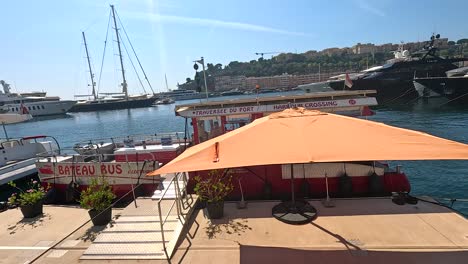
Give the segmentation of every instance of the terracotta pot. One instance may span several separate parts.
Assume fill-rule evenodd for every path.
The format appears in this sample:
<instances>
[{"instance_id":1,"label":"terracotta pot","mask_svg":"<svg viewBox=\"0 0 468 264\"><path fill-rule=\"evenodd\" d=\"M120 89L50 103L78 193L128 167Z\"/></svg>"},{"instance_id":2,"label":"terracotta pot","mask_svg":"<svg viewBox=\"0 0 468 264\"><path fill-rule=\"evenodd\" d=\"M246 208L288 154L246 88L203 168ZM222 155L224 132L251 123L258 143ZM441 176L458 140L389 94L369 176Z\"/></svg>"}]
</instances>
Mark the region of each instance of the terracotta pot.
<instances>
[{"instance_id":1,"label":"terracotta pot","mask_svg":"<svg viewBox=\"0 0 468 264\"><path fill-rule=\"evenodd\" d=\"M91 218L92 222L94 226L100 226L107 225L112 219L112 208L108 208L102 211L98 211L94 209L89 210L88 212Z\"/></svg>"},{"instance_id":2,"label":"terracotta pot","mask_svg":"<svg viewBox=\"0 0 468 264\"><path fill-rule=\"evenodd\" d=\"M20 208L24 218L32 218L42 214L43 212L43 204L42 200L34 204L30 205L20 205Z\"/></svg>"},{"instance_id":3,"label":"terracotta pot","mask_svg":"<svg viewBox=\"0 0 468 264\"><path fill-rule=\"evenodd\" d=\"M206 208L208 213L208 217L211 219L219 219L223 217L224 211L224 201L219 201L217 202L207 202L206 204Z\"/></svg>"}]
</instances>

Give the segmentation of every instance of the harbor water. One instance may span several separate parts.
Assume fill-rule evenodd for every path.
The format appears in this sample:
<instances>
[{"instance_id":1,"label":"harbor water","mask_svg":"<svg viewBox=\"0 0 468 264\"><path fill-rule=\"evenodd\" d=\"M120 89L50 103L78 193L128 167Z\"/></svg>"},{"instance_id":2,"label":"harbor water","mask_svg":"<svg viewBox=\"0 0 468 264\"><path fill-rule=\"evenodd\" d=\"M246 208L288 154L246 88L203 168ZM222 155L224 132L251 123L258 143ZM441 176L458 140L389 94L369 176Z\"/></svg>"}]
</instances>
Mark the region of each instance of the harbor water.
<instances>
[{"instance_id":1,"label":"harbor water","mask_svg":"<svg viewBox=\"0 0 468 264\"><path fill-rule=\"evenodd\" d=\"M174 115L174 105L159 105L154 107L135 109L84 113L76 113L59 116L36 118L29 122L5 126L10 137L18 137L36 135L46 135L55 137L63 148L72 148L74 144L88 139L118 137L136 134L150 134L168 132L183 132L185 128L185 119ZM443 107L439 108L426 107L422 105L395 109L377 109L376 114L368 119L400 127L423 131L441 137L461 142L468 143L468 109L450 108ZM392 161L391 165L402 165L402 169L408 176L412 185L412 195L424 195L441 198L468 198L468 161ZM454 208L468 216L468 202L455 202ZM177 102L180 103L193 103L199 100ZM344 134L347 128L341 128ZM188 128L192 130L189 123Z\"/></svg>"}]
</instances>

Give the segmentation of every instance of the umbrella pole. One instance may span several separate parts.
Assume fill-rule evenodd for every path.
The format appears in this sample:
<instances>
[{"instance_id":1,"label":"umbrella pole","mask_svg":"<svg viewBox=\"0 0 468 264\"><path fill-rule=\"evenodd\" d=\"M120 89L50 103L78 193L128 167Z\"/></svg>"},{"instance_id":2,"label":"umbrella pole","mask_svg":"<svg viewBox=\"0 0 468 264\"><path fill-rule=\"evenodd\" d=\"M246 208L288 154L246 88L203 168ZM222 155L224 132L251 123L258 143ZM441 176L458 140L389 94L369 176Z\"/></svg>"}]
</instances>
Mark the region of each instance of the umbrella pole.
<instances>
[{"instance_id":1,"label":"umbrella pole","mask_svg":"<svg viewBox=\"0 0 468 264\"><path fill-rule=\"evenodd\" d=\"M331 200L330 199L329 195L328 178L327 173L325 173L326 192L326 200L323 200L322 203L324 206L325 207L333 207L335 206L333 201Z\"/></svg>"},{"instance_id":2,"label":"umbrella pole","mask_svg":"<svg viewBox=\"0 0 468 264\"><path fill-rule=\"evenodd\" d=\"M292 224L305 224L309 223L316 218L317 214L317 210L311 205L306 201L302 201L296 202L295 198L294 181L294 172L293 165L292 163L290 168L291 174L291 201L286 201L276 205L272 209L272 215L277 219L285 223Z\"/></svg>"},{"instance_id":3,"label":"umbrella pole","mask_svg":"<svg viewBox=\"0 0 468 264\"><path fill-rule=\"evenodd\" d=\"M9 138L6 130L5 123L6 122L2 122L2 125L6 139L7 140L9 140Z\"/></svg>"},{"instance_id":4,"label":"umbrella pole","mask_svg":"<svg viewBox=\"0 0 468 264\"><path fill-rule=\"evenodd\" d=\"M328 202L329 200L329 195L328 182L328 178L327 173L325 173L326 187L326 198Z\"/></svg>"},{"instance_id":5,"label":"umbrella pole","mask_svg":"<svg viewBox=\"0 0 468 264\"><path fill-rule=\"evenodd\" d=\"M291 164L291 184L292 200L293 205L295 202L295 198L294 179L293 168L293 164Z\"/></svg>"}]
</instances>

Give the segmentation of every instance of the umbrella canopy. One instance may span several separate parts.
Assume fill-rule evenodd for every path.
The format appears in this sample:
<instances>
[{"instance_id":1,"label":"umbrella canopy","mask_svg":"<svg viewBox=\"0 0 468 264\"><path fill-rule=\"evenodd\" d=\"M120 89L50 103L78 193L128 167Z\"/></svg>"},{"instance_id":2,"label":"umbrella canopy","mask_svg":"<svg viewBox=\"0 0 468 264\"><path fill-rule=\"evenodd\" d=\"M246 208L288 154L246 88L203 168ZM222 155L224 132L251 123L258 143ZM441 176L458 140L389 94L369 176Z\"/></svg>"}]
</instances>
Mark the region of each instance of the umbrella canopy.
<instances>
[{"instance_id":1,"label":"umbrella canopy","mask_svg":"<svg viewBox=\"0 0 468 264\"><path fill-rule=\"evenodd\" d=\"M468 159L468 145L430 135L425 133L391 126L381 123L301 108L295 108L282 111L256 120L250 124L190 148L161 168L148 174L152 176L164 173L218 169L259 165L325 162L388 160L455 160Z\"/></svg>"}]
</instances>

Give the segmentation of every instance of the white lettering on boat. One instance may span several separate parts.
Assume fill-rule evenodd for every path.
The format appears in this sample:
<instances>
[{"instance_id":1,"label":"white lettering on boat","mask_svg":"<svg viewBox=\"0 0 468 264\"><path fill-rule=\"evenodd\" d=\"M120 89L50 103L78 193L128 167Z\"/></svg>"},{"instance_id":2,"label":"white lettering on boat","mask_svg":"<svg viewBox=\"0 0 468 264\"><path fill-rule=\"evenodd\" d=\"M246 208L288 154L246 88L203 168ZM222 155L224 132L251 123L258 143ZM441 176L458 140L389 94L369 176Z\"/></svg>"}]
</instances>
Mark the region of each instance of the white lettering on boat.
<instances>
[{"instance_id":1,"label":"white lettering on boat","mask_svg":"<svg viewBox=\"0 0 468 264\"><path fill-rule=\"evenodd\" d=\"M322 101L312 101L296 103L286 103L265 105L245 106L240 106L221 108L216 108L199 110L187 109L178 111L179 116L190 117L217 116L236 114L256 113L275 112L294 107L303 107L307 109L315 109L340 108L373 105L377 104L375 98L356 98L354 99L328 100Z\"/></svg>"},{"instance_id":2,"label":"white lettering on boat","mask_svg":"<svg viewBox=\"0 0 468 264\"><path fill-rule=\"evenodd\" d=\"M150 172L156 169L152 164L145 164L145 167L143 169L143 164L137 164L133 162L125 163L108 163L110 162L102 163L87 163L83 162L81 163L57 163L55 166L55 176L60 176L120 176L118 175L125 176L137 177L140 175L145 175ZM53 167L51 163L38 163L37 166L40 175L53 175L54 171Z\"/></svg>"}]
</instances>

